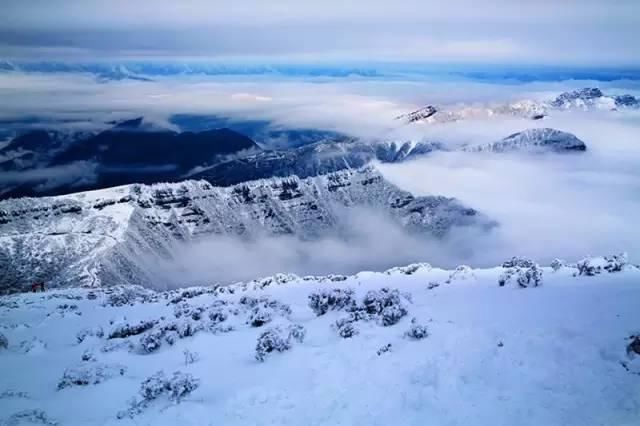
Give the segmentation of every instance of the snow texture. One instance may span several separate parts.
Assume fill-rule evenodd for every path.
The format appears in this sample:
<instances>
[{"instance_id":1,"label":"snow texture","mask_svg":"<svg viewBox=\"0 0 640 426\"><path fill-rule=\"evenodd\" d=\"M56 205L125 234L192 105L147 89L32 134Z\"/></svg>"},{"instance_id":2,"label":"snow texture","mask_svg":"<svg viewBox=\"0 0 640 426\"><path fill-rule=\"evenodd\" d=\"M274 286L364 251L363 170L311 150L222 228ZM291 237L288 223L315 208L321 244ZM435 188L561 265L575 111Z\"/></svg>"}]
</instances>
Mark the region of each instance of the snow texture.
<instances>
[{"instance_id":1,"label":"snow texture","mask_svg":"<svg viewBox=\"0 0 640 426\"><path fill-rule=\"evenodd\" d=\"M26 293L0 297L0 329L11 344L0 352L0 425L38 424L43 425L201 425L205 424L246 425L424 424L426 418L432 424L524 425L637 425L640 403L640 271L619 256L591 257L577 264L566 262L555 270L525 258L512 259L497 267L486 269L395 268L383 273L363 272L353 276L298 277L291 275L270 277L229 286L202 287L145 294L107 288L52 290L42 293ZM535 267L542 271L545 285L522 292L516 273L503 288L495 284L506 270L525 271ZM256 329L249 320L255 306L269 307L272 321ZM62 303L76 304L83 315L51 315ZM153 326L140 334L118 333L122 337L108 338L113 330L135 330L137 324L151 322ZM139 294L121 305L104 303L113 294ZM149 352L143 351L139 340L153 335L160 346ZM450 283L428 289L428 283L443 283L453 276ZM589 275L578 270L595 271L600 264L600 273Z\"/></svg>"}]
</instances>

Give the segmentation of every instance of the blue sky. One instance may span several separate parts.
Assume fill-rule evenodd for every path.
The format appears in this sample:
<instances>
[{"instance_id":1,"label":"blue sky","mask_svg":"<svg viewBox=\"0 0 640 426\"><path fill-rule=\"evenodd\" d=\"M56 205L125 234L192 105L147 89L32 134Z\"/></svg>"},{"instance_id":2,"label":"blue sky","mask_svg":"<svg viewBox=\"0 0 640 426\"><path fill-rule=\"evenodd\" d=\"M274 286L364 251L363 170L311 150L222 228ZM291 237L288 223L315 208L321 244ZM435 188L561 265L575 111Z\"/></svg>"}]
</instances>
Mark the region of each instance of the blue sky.
<instances>
[{"instance_id":1,"label":"blue sky","mask_svg":"<svg viewBox=\"0 0 640 426\"><path fill-rule=\"evenodd\" d=\"M640 3L636 0L540 0L533 2L517 0L499 0L480 2L469 0L435 1L431 0L365 1L324 0L318 1L272 0L215 0L155 1L135 2L120 0L105 1L83 0L4 0L0 17L0 58L15 60L90 60L133 59L242 61L252 63L294 62L301 63L376 61L407 63L513 64L605 67L640 66L637 42L640 37Z\"/></svg>"}]
</instances>

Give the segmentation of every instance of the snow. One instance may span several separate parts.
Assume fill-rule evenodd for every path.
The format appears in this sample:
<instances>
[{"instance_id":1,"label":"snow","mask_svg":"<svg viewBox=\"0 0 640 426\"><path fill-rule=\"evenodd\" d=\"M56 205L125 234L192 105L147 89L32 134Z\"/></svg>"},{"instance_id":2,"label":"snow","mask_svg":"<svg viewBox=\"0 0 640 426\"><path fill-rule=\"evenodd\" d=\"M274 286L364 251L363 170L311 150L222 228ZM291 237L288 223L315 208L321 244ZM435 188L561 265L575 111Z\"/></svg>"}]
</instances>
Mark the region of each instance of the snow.
<instances>
[{"instance_id":1,"label":"snow","mask_svg":"<svg viewBox=\"0 0 640 426\"><path fill-rule=\"evenodd\" d=\"M7 338L8 348L0 348L0 424L130 425L323 425L352 424L381 425L637 425L640 414L640 354L634 353L634 336L640 335L640 270L630 265L605 269L594 275L579 274L576 266L541 267L542 281L538 287L499 286L499 277L509 268L526 268L528 264L506 262L507 268L440 270L423 263L379 273L363 272L354 276L306 277L283 275L225 287L204 287L156 293L133 287L55 290L43 293L29 293L0 297L0 332ZM334 324L364 306L375 316L390 306L400 306L408 312L391 324L361 315L354 323L358 333L343 339ZM189 333L175 332L173 345L163 339L160 347L148 354L140 350L141 337L162 329L167 336L173 324L189 324ZM255 358L258 338L272 329L273 348L261 361ZM270 310L270 322L260 326L248 323L255 306Z\"/></svg>"}]
</instances>

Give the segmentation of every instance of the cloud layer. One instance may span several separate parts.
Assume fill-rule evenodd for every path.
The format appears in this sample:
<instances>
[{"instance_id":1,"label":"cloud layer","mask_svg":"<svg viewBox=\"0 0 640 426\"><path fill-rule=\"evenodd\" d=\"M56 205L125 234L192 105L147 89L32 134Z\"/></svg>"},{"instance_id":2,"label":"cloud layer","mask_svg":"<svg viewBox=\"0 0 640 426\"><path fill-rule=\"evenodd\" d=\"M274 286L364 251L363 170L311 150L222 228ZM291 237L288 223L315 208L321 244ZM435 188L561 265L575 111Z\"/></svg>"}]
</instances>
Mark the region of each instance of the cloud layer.
<instances>
[{"instance_id":1,"label":"cloud layer","mask_svg":"<svg viewBox=\"0 0 640 426\"><path fill-rule=\"evenodd\" d=\"M392 3L382 0L303 2L292 0L260 1L194 0L182 2L165 0L140 3L118 0L108 2L89 0L39 0L33 1L5 0L0 18L0 57L34 58L183 57L253 60L349 61L378 59L399 61L608 65L639 65L634 41L639 38L640 6L637 1L573 0L559 2L551 0L532 2L497 0L486 2L480 8L473 0L454 0L446 2L431 0L405 0Z\"/></svg>"}]
</instances>

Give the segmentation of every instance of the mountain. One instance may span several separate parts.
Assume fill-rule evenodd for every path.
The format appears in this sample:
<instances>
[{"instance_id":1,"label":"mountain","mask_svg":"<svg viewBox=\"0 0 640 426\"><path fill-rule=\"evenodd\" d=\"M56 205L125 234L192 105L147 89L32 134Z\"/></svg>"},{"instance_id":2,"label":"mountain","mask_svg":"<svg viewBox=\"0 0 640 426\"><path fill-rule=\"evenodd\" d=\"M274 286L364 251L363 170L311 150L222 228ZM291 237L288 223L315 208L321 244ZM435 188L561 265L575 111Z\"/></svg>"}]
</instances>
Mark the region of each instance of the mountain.
<instances>
[{"instance_id":1,"label":"mountain","mask_svg":"<svg viewBox=\"0 0 640 426\"><path fill-rule=\"evenodd\" d=\"M463 150L469 152L553 152L559 153L564 152L577 152L586 151L586 144L571 133L565 132L550 128L534 128L518 132L506 137L499 141L493 143L470 146L465 146Z\"/></svg>"},{"instance_id":2,"label":"mountain","mask_svg":"<svg viewBox=\"0 0 640 426\"><path fill-rule=\"evenodd\" d=\"M302 146L297 148L282 150L265 150L256 154L244 156L214 165L189 176L193 179L203 179L215 185L227 186L248 180L262 179L277 176L281 177L293 175L304 178L334 172L340 170L358 168L367 164L374 160L385 162L398 162L417 157L442 148L441 144L425 142L367 142L356 140L351 140L344 142L321 142Z\"/></svg>"},{"instance_id":3,"label":"mountain","mask_svg":"<svg viewBox=\"0 0 640 426\"><path fill-rule=\"evenodd\" d=\"M250 239L260 234L277 235L294 235L304 239L313 239L340 229L344 209L366 207L385 215L414 234L439 238L456 226L491 226L491 222L475 211L450 198L436 196L414 197L389 183L372 166L304 179L295 176L248 182L225 188L214 187L206 181L187 181L173 184L133 185L56 197L28 198L0 201L0 291L23 289L35 280L43 279L55 286L67 286L127 283L160 286L164 279L157 272L157 264L172 258L181 243L199 241L219 235L235 235Z\"/></svg>"},{"instance_id":4,"label":"mountain","mask_svg":"<svg viewBox=\"0 0 640 426\"><path fill-rule=\"evenodd\" d=\"M541 119L555 111L566 110L612 110L640 108L640 99L629 94L615 95L605 95L599 88L584 88L578 90L560 93L555 99L539 101L526 99L507 103L484 105L463 105L445 106L429 105L412 112L398 116L396 119L406 124L419 123L441 123L452 122L469 119L486 119L494 117L518 117L535 120Z\"/></svg>"},{"instance_id":5,"label":"mountain","mask_svg":"<svg viewBox=\"0 0 640 426\"><path fill-rule=\"evenodd\" d=\"M559 109L579 109L586 110L595 109L614 110L620 108L640 108L640 99L628 94L622 95L605 95L599 88L584 88L575 91L565 92L561 94L549 103L551 107Z\"/></svg>"},{"instance_id":6,"label":"mountain","mask_svg":"<svg viewBox=\"0 0 640 426\"><path fill-rule=\"evenodd\" d=\"M150 183L182 180L184 176L197 167L202 167L227 159L229 155L236 155L261 149L256 143L247 137L231 130L223 128L198 132L177 132L159 128L140 118L114 123L110 129L95 133L34 130L16 137L0 150L0 171L8 173L4 186L0 193L1 198L15 197L55 195L135 183Z\"/></svg>"}]
</instances>

